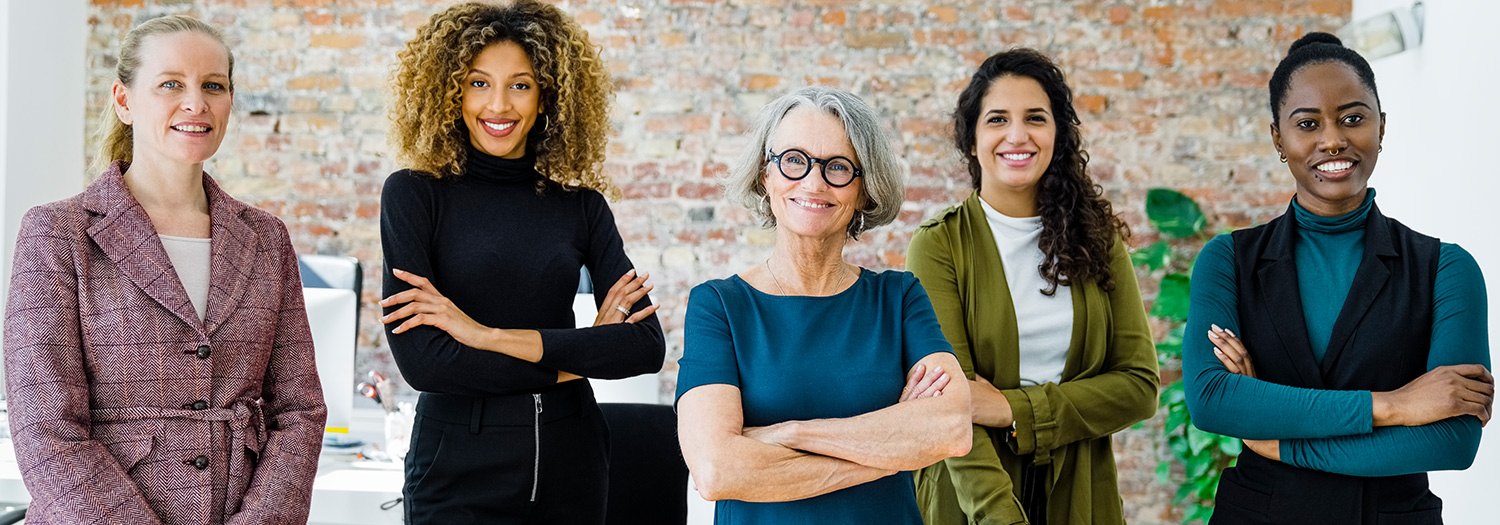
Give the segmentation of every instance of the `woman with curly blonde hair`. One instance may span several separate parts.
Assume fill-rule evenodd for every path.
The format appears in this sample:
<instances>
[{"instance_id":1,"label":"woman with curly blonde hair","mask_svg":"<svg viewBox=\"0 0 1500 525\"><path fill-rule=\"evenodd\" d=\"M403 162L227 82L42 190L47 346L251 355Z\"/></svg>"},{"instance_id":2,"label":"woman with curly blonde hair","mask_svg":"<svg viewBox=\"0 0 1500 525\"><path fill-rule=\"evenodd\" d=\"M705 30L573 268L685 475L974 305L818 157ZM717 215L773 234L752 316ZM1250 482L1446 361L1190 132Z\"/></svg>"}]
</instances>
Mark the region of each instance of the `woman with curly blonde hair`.
<instances>
[{"instance_id":1,"label":"woman with curly blonde hair","mask_svg":"<svg viewBox=\"0 0 1500 525\"><path fill-rule=\"evenodd\" d=\"M421 392L403 489L407 523L603 523L605 504L609 434L586 377L618 379L659 370L664 356L664 336L646 294L651 289L626 256L604 194L618 194L601 173L611 84L597 51L580 25L556 7L530 0L503 5L464 3L437 13L406 46L394 75L393 140L399 159L409 167L390 175L383 190L381 216L387 334L395 361L409 384ZM576 329L572 306L581 266L591 271L599 313L593 327Z\"/></svg>"}]
</instances>

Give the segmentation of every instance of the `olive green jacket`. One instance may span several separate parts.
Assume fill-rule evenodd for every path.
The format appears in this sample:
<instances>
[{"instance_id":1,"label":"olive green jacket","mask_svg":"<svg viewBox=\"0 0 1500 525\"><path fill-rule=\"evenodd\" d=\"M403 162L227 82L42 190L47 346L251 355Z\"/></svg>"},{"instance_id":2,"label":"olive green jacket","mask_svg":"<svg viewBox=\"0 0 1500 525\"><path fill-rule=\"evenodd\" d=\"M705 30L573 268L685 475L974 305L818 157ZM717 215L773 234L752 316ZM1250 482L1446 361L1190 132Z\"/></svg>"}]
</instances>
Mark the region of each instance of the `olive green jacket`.
<instances>
[{"instance_id":1,"label":"olive green jacket","mask_svg":"<svg viewBox=\"0 0 1500 525\"><path fill-rule=\"evenodd\" d=\"M1035 465L1051 464L1047 516L1050 524L1124 524L1110 435L1152 415L1156 410L1159 381L1155 351L1133 268L1122 242L1117 239L1110 252L1114 291L1105 293L1095 282L1070 285L1075 320L1061 384L1019 386L1017 318L999 254L977 192L958 207L951 208L919 227L908 249L907 269L917 276L930 297L943 331L968 377L983 376L1001 390L1011 405L1017 430L1009 443L996 441L1010 432L976 425L970 454L949 459L915 473L918 501L928 525L1027 523L1013 488L1021 482L1023 455L1035 454Z\"/></svg>"}]
</instances>

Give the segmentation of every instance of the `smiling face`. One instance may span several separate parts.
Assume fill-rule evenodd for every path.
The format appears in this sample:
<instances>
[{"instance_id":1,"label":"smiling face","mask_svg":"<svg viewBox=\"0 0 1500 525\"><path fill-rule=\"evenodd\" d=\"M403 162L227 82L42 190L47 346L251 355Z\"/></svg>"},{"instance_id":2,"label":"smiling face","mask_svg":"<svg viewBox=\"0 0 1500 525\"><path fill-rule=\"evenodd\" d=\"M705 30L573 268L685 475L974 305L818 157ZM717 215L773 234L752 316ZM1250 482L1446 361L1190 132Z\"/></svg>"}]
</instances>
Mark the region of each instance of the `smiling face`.
<instances>
[{"instance_id":1,"label":"smiling face","mask_svg":"<svg viewBox=\"0 0 1500 525\"><path fill-rule=\"evenodd\" d=\"M140 45L140 65L130 87L116 82L111 89L117 117L131 127L133 148L132 157L134 163L200 165L216 152L223 140L232 106L233 93L229 75L229 61L227 50L211 36L193 31L186 31L150 37Z\"/></svg>"},{"instance_id":2,"label":"smiling face","mask_svg":"<svg viewBox=\"0 0 1500 525\"><path fill-rule=\"evenodd\" d=\"M763 180L772 213L776 220L777 228L798 236L838 241L847 237L847 228L855 213L863 204L863 179L857 178L845 187L833 187L827 184L821 171L826 167L819 162L805 177L795 181L785 178L775 163L767 162L763 172ZM795 147L813 157L824 159L841 156L851 160L858 168L860 163L840 118L817 109L799 106L786 114L767 143L773 153L779 153Z\"/></svg>"},{"instance_id":3,"label":"smiling face","mask_svg":"<svg viewBox=\"0 0 1500 525\"><path fill-rule=\"evenodd\" d=\"M1006 76L995 79L987 89L975 127L975 147L970 153L978 159L982 173L981 198L1001 212L1011 216L1024 217L1034 216L1037 185L1051 163L1057 132L1049 98L1038 81L1026 76Z\"/></svg>"},{"instance_id":4,"label":"smiling face","mask_svg":"<svg viewBox=\"0 0 1500 525\"><path fill-rule=\"evenodd\" d=\"M539 118L540 108L540 92L529 58L519 45L508 41L488 45L475 59L463 83L461 110L464 122L468 130L471 144L480 151L493 156L509 159L517 159L525 156L527 136Z\"/></svg>"},{"instance_id":5,"label":"smiling face","mask_svg":"<svg viewBox=\"0 0 1500 525\"><path fill-rule=\"evenodd\" d=\"M1275 124L1271 128L1272 138L1297 183L1297 202L1310 211L1321 216L1337 216L1356 209L1363 201L1377 158L1384 131L1384 114L1379 111L1375 95L1366 88L1352 68L1336 61L1307 65L1292 75L1287 93Z\"/></svg>"}]
</instances>

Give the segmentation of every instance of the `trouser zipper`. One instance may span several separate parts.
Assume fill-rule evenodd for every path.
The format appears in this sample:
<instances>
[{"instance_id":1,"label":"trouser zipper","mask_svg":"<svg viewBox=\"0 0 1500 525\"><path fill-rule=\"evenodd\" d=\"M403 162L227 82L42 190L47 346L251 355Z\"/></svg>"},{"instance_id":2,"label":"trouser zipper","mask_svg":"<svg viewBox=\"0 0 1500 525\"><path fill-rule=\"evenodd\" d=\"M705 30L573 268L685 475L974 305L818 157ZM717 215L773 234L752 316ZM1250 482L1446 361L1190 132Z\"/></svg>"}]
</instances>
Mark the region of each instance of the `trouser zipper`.
<instances>
[{"instance_id":1,"label":"trouser zipper","mask_svg":"<svg viewBox=\"0 0 1500 525\"><path fill-rule=\"evenodd\" d=\"M535 408L534 417L534 442L535 446L533 476L533 484L530 501L535 503L539 484L540 444L540 416L543 411L541 396L538 392L537 394L533 394Z\"/></svg>"}]
</instances>

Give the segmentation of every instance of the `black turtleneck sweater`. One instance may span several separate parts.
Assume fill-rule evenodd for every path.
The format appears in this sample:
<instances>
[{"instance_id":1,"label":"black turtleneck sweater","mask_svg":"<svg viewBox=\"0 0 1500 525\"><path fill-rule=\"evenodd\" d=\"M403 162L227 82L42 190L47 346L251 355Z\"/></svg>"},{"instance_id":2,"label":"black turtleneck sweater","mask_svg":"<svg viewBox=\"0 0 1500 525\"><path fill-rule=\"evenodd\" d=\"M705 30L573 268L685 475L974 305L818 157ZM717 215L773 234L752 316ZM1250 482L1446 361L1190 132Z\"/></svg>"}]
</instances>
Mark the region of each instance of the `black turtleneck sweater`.
<instances>
[{"instance_id":1,"label":"black turtleneck sweater","mask_svg":"<svg viewBox=\"0 0 1500 525\"><path fill-rule=\"evenodd\" d=\"M576 329L572 307L581 266L590 269L597 307L609 289L633 265L626 255L606 198L594 190L570 191L545 180L534 170L534 157L506 161L469 148L465 173L441 179L406 169L389 175L382 192L381 232L384 257L383 298L412 287L391 274L394 267L430 278L435 288L478 323L495 328L539 330L545 348L539 364L460 344L442 330L424 325L400 334L390 333L400 322L385 325L392 354L407 383L419 391L477 396L499 395L534 391L554 384L559 370L587 377L614 379L655 372L663 365L664 337L656 315L635 323ZM644 297L632 310L650 305Z\"/></svg>"}]
</instances>

